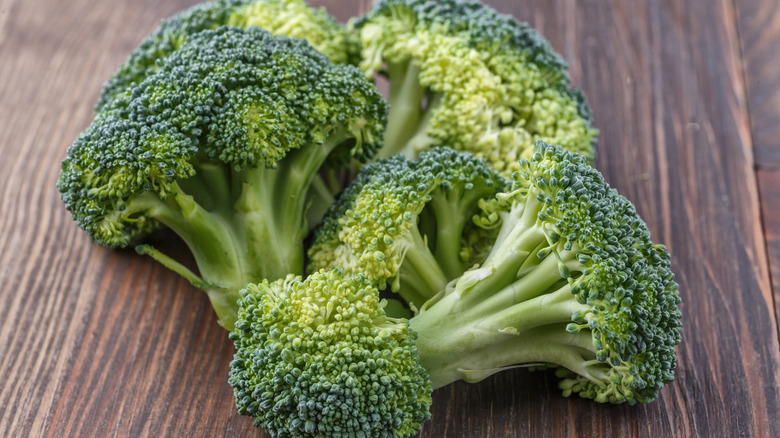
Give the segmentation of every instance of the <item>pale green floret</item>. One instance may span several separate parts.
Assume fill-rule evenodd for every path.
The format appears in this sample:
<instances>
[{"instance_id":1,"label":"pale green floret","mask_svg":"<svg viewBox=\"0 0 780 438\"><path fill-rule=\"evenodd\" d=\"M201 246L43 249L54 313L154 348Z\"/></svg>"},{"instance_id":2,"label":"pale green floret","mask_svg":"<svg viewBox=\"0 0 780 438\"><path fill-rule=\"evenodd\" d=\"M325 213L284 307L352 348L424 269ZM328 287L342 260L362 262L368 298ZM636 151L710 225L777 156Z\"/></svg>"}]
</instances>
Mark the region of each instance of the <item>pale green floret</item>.
<instances>
[{"instance_id":1,"label":"pale green floret","mask_svg":"<svg viewBox=\"0 0 780 438\"><path fill-rule=\"evenodd\" d=\"M111 100L130 91L158 68L158 62L178 50L188 36L204 30L212 30L222 26L259 27L275 35L304 39L335 63L348 63L355 54L357 43L344 26L336 21L322 8L312 8L303 0L217 0L199 4L161 22L159 28L144 39L106 85L96 107L97 111L103 110Z\"/></svg>"},{"instance_id":2,"label":"pale green floret","mask_svg":"<svg viewBox=\"0 0 780 438\"><path fill-rule=\"evenodd\" d=\"M305 280L295 276L249 286L241 292L239 318L230 337L235 342L236 352L231 365L229 382L233 388L239 412L254 417L256 426L261 426L274 437L405 437L415 434L430 416L431 384L426 372L420 365L414 342L416 335L409 329L407 320L387 317L377 290L362 276L346 276L339 270L315 272Z\"/></svg>"},{"instance_id":3,"label":"pale green floret","mask_svg":"<svg viewBox=\"0 0 780 438\"><path fill-rule=\"evenodd\" d=\"M587 164L586 157L538 142L530 161L522 160L510 191L498 195L493 202L483 202L483 214L476 216L474 221L486 228L498 228L492 250L480 266L466 272L421 308L421 312L410 320L410 327L418 333L417 345L422 365L428 370L435 388L460 379L473 383L509 367L546 365L557 367L564 395L575 394L601 402L622 403L649 402L656 398L661 387L672 380L676 364L675 345L680 342L680 299L665 247L652 243L646 224L639 218L632 204L605 183L600 173Z\"/></svg>"},{"instance_id":4,"label":"pale green floret","mask_svg":"<svg viewBox=\"0 0 780 438\"><path fill-rule=\"evenodd\" d=\"M303 239L308 232L305 213L311 199L310 188L321 167L335 157L371 158L381 142L387 109L383 98L356 67L334 64L304 41L274 36L260 28L225 27L193 34L128 94L110 101L69 149L58 183L62 198L76 221L99 243L114 248L138 243L151 230L162 225L177 233L192 251L199 275L149 246L138 246L139 252L150 255L207 292L224 328L234 323L238 291L248 283L303 273Z\"/></svg>"},{"instance_id":5,"label":"pale green floret","mask_svg":"<svg viewBox=\"0 0 780 438\"><path fill-rule=\"evenodd\" d=\"M412 157L434 145L444 144L455 149L472 152L507 177L516 169L520 158L528 158L535 140L558 144L592 158L597 131L591 128L590 112L580 90L571 89L566 65L545 40L531 28L478 2L455 0L383 0L354 25L359 33L362 45L361 67L370 78L378 72L388 77L390 82L389 99L391 109L383 148L379 154L384 157L399 153Z\"/></svg>"},{"instance_id":6,"label":"pale green floret","mask_svg":"<svg viewBox=\"0 0 780 438\"><path fill-rule=\"evenodd\" d=\"M238 5L229 18L226 24L231 26L246 27L254 26L262 28L275 35L279 35L306 40L317 50L325 55L334 63L341 64L349 62L356 54L352 53L357 42L345 26L339 23L322 8L313 8L303 0L239 0Z\"/></svg>"},{"instance_id":7,"label":"pale green floret","mask_svg":"<svg viewBox=\"0 0 780 438\"><path fill-rule=\"evenodd\" d=\"M420 306L453 279L459 276L475 262L470 254L464 255L464 243L475 230L470 219L478 210L479 201L491 198L504 187L505 181L481 160L472 155L445 148L435 148L422 154L414 161L399 155L364 166L357 177L331 208L310 249L310 272L322 269L342 268L351 273L361 273L381 289L390 285L392 290L400 292L405 300L414 306Z\"/></svg>"}]
</instances>

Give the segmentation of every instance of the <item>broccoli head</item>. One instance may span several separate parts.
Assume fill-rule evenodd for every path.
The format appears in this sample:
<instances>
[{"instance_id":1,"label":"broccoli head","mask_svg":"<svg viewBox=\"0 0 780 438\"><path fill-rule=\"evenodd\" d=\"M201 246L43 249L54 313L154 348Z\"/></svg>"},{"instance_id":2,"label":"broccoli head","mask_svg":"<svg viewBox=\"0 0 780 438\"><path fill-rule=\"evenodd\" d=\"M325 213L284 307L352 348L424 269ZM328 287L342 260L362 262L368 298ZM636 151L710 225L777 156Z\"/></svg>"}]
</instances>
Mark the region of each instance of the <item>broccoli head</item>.
<instances>
[{"instance_id":1,"label":"broccoli head","mask_svg":"<svg viewBox=\"0 0 780 438\"><path fill-rule=\"evenodd\" d=\"M511 183L493 197L478 200L479 212L471 217L474 225L485 233L469 232L466 242L477 243L477 252L485 255L477 264L439 289L415 277L404 278L402 265L399 293L407 298L404 288L411 288L413 297L430 296L408 324L418 335L416 344L421 364L429 373L434 389L458 380L473 382L512 367L556 368L564 395L575 394L601 402L648 402L656 398L661 387L672 380L676 363L675 346L681 341L680 299L666 248L651 241L649 230L629 201L615 192L584 156L538 141L529 160L521 160ZM397 202L388 196L360 214L341 206L342 227L338 232L341 243L360 237L379 248L384 236L391 245L396 239L395 228L414 227L425 237L425 214L418 214L418 223L403 212L386 216L384 204L392 205ZM309 257L316 262L322 250L328 260L332 247L314 245ZM408 188L402 205L426 194ZM396 176L404 160L395 158L375 165L393 163ZM380 179L389 193L394 193L393 178ZM373 264L359 264L355 272L373 272ZM351 265L349 260L334 258L332 265ZM361 175L356 181L358 187L369 187ZM381 249L375 258L382 261L388 258ZM317 239L335 231L323 229ZM443 160L443 167L458 168ZM458 196L451 202L460 205Z\"/></svg>"},{"instance_id":2,"label":"broccoli head","mask_svg":"<svg viewBox=\"0 0 780 438\"><path fill-rule=\"evenodd\" d=\"M529 157L535 140L558 144L592 158L597 131L591 128L591 114L582 93L571 88L566 64L535 30L478 2L455 0L382 0L365 16L354 23L362 44L361 68L371 77L376 71L386 75L390 81L389 100L391 108L381 156L403 153L411 157L435 144L472 152L485 160L507 177L516 170L520 157Z\"/></svg>"},{"instance_id":3,"label":"broccoli head","mask_svg":"<svg viewBox=\"0 0 780 438\"><path fill-rule=\"evenodd\" d=\"M407 320L387 317L375 288L363 276L346 276L339 270L315 272L305 280L292 276L269 283L265 281L241 291L239 319L229 337L235 342L236 352L231 364L229 383L233 386L239 413L255 417L255 423L275 437L405 437L414 434L430 416L431 384L426 371L420 366L414 342L415 334L409 329Z\"/></svg>"},{"instance_id":4,"label":"broccoli head","mask_svg":"<svg viewBox=\"0 0 780 438\"><path fill-rule=\"evenodd\" d=\"M420 154L417 161L398 155L364 166L353 183L348 186L326 215L323 225L315 233L315 239L309 251L309 270L341 268L351 273L361 273L383 290L390 281L392 290L399 291L408 303L419 307L453 279L461 275L474 261L467 257L462 257L464 246L469 246L483 234L482 229L472 226L471 217L479 211L480 200L488 200L505 187L505 181L482 160L472 155L446 148L436 148Z\"/></svg>"},{"instance_id":5,"label":"broccoli head","mask_svg":"<svg viewBox=\"0 0 780 438\"><path fill-rule=\"evenodd\" d=\"M77 222L100 244L119 248L136 242L160 224L176 232L193 252L200 276L148 246L138 247L208 292L222 325L229 328L235 319L235 304L239 290L249 283L303 272L302 239L308 231L305 221L308 190L321 165L332 156L372 157L381 140L387 109L383 98L356 67L334 64L302 40L274 36L258 28L223 27L190 35L173 54L158 62L157 68L129 92L109 102L69 149L58 183L63 200Z\"/></svg>"},{"instance_id":6,"label":"broccoli head","mask_svg":"<svg viewBox=\"0 0 780 438\"><path fill-rule=\"evenodd\" d=\"M345 26L338 23L323 9L313 9L303 0L217 0L197 5L161 22L159 28L144 39L138 47L105 86L97 105L97 111L102 110L108 103L119 95L128 93L137 85L157 69L158 60L162 59L179 49L188 36L204 30L212 30L222 26L234 26L243 28L255 26L263 28L273 34L305 39L316 49L327 56L333 63L347 63L354 55L355 47L358 43L351 37Z\"/></svg>"},{"instance_id":7,"label":"broccoli head","mask_svg":"<svg viewBox=\"0 0 780 438\"><path fill-rule=\"evenodd\" d=\"M417 345L422 364L429 372L435 388L456 380L477 381L506 368L525 365L557 367L564 395L575 394L601 402L647 402L656 398L661 387L672 380L676 364L675 347L680 341L680 299L666 248L651 241L649 231L632 204L605 183L600 173L589 165L584 156L538 142L529 161L522 160L511 189L498 195L494 201L483 203L483 212L474 219L481 226L499 228L491 252L480 266L470 270L422 307L421 312L409 322L418 335Z\"/></svg>"}]
</instances>

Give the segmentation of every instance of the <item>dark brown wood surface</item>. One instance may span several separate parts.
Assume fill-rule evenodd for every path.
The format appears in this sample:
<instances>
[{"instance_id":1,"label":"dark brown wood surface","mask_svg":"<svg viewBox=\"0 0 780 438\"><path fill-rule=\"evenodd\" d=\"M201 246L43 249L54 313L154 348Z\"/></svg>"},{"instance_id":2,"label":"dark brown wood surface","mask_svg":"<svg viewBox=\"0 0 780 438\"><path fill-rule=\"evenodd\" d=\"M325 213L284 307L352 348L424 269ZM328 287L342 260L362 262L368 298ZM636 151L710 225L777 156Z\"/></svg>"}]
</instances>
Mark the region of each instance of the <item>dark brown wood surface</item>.
<instances>
[{"instance_id":1,"label":"dark brown wood surface","mask_svg":"<svg viewBox=\"0 0 780 438\"><path fill-rule=\"evenodd\" d=\"M780 348L777 323L780 270L780 8L775 0L487 0L489 4L537 27L570 63L573 81L586 92L601 132L597 164L610 183L635 203L658 240L668 245L681 291L684 328L676 379L655 402L640 406L607 406L560 396L552 374L512 370L475 384L456 383L434 393L433 417L419 437L697 437L780 437ZM101 85L159 20L193 4L197 0L0 0L0 351L0 436L94 437L99 436L264 436L247 418L237 415L226 376L233 347L217 323L205 296L171 272L131 251L111 251L97 246L69 219L54 185L68 144L88 125ZM317 1L341 19L364 12L369 1Z\"/></svg>"},{"instance_id":2,"label":"dark brown wood surface","mask_svg":"<svg viewBox=\"0 0 780 438\"><path fill-rule=\"evenodd\" d=\"M750 131L752 137L755 160L756 174L758 179L764 227L771 270L770 276L772 281L778 322L780 326L780 116L780 62L766 61L780 59L780 2L772 0L746 0L738 10L738 19L748 106L751 124Z\"/></svg>"}]
</instances>

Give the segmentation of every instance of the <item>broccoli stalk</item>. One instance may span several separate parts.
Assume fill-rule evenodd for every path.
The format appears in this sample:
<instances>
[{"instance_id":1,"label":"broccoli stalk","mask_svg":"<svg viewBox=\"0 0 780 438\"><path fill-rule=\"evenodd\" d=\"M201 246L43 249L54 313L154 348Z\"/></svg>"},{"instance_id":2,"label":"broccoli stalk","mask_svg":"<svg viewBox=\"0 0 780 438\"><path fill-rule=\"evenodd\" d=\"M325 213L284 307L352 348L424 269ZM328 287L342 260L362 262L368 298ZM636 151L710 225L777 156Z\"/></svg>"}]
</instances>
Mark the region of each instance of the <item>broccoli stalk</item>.
<instances>
[{"instance_id":1,"label":"broccoli stalk","mask_svg":"<svg viewBox=\"0 0 780 438\"><path fill-rule=\"evenodd\" d=\"M307 233L306 214L311 186L322 166L336 157L372 157L385 124L386 103L356 67L334 65L303 41L273 36L260 29L223 28L192 34L129 94L113 99L68 151L58 185L64 201L81 227L105 246L122 247L138 242L152 229L164 225L180 236L192 252L198 268L198 274L146 244L138 248L208 293L222 326L230 329L235 321L238 291L249 283L303 273L303 239Z\"/></svg>"},{"instance_id":2,"label":"broccoli stalk","mask_svg":"<svg viewBox=\"0 0 780 438\"><path fill-rule=\"evenodd\" d=\"M671 381L676 363L674 347L680 340L679 294L669 267L669 256L664 247L651 243L649 232L629 201L610 189L597 171L588 165L584 157L539 142L530 161L522 161L511 191L498 195L494 203L484 203L484 213L475 220L483 225L500 227L492 250L482 265L467 272L423 307L420 313L410 320L410 327L418 333L417 345L421 363L428 371L435 389L457 380L475 382L509 367L542 365L559 367L560 386L566 396L573 393L602 402L647 402L655 399L662 385Z\"/></svg>"},{"instance_id":3,"label":"broccoli stalk","mask_svg":"<svg viewBox=\"0 0 780 438\"><path fill-rule=\"evenodd\" d=\"M171 202L152 194L145 194L134 198L123 213L130 217L145 211L148 218L156 220L174 231L184 240L192 254L200 271L200 276L148 245L138 245L137 252L150 256L162 264L186 278L207 293L222 325L230 326L234 317L239 290L255 280L283 278L290 273L303 273L303 254L301 243L308 230L305 219L307 189L330 151L339 146L348 137L342 133L333 135L323 145L307 145L288 154L274 169L260 168L228 173L212 162L196 167L196 175L182 181ZM230 194L230 186L238 188L238 194ZM194 197L207 197L200 204Z\"/></svg>"},{"instance_id":4,"label":"broccoli stalk","mask_svg":"<svg viewBox=\"0 0 780 438\"><path fill-rule=\"evenodd\" d=\"M429 119L427 115L432 113L429 109L436 106L432 104L423 109L424 99L428 91L419 81L420 68L414 65L411 59L398 62L388 62L386 71L389 79L389 90L388 101L392 110L388 117L388 128L385 133L384 146L388 151L382 156L389 156L395 153L411 152L406 156L415 156L418 151L410 142L417 135L424 135L427 131Z\"/></svg>"},{"instance_id":5,"label":"broccoli stalk","mask_svg":"<svg viewBox=\"0 0 780 438\"><path fill-rule=\"evenodd\" d=\"M427 241L416 227L412 227L408 235L403 236L392 243L398 247L402 261L398 269L391 286L391 290L399 293L404 300L414 308L422 305L430 298L429 291L438 290L446 285L449 279L431 251Z\"/></svg>"},{"instance_id":6,"label":"broccoli stalk","mask_svg":"<svg viewBox=\"0 0 780 438\"><path fill-rule=\"evenodd\" d=\"M505 177L515 171L520 158L529 156L535 140L558 144L592 158L597 131L591 128L591 114L582 92L571 87L566 64L545 39L529 26L480 3L457 0L381 0L364 16L353 23L362 45L360 66L370 78L377 73L388 78L390 111L384 145L379 154L384 157L402 153L413 159L420 152L440 145L471 152L484 159Z\"/></svg>"}]
</instances>

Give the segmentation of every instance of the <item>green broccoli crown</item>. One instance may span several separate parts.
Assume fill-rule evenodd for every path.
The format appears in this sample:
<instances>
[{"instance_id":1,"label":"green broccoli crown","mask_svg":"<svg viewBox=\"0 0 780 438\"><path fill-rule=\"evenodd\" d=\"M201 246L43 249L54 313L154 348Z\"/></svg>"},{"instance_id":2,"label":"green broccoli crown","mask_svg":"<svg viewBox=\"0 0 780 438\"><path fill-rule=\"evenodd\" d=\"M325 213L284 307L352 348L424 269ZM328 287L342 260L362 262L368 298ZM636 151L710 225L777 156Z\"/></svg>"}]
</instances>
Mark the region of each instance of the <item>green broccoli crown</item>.
<instances>
[{"instance_id":1,"label":"green broccoli crown","mask_svg":"<svg viewBox=\"0 0 780 438\"><path fill-rule=\"evenodd\" d=\"M471 217L478 211L479 200L492 198L505 184L504 180L481 160L472 155L445 148L435 148L421 154L416 161L397 155L365 166L328 212L309 252L310 260L309 270L342 268L352 273L360 272L380 288L385 288L390 281L394 289L409 292L412 287L429 288L443 286L448 281L460 275L466 268L460 257L463 235ZM425 296L418 300L412 299L414 305L420 305L430 297ZM414 269L403 269L401 265L413 265ZM408 283L402 288L401 282Z\"/></svg>"},{"instance_id":2,"label":"green broccoli crown","mask_svg":"<svg viewBox=\"0 0 780 438\"><path fill-rule=\"evenodd\" d=\"M536 139L558 144L592 158L597 131L591 128L591 113L581 91L571 88L566 64L543 37L527 25L477 2L454 0L383 0L354 25L359 29L363 48L362 68L370 75L387 65L386 72L390 79L391 117L388 128L388 144L383 154L403 152L411 156L433 144L445 144L459 150L467 150L483 158L505 175L511 175L521 157L528 157Z\"/></svg>"},{"instance_id":3,"label":"green broccoli crown","mask_svg":"<svg viewBox=\"0 0 780 438\"><path fill-rule=\"evenodd\" d=\"M195 6L161 22L159 28L144 39L140 45L105 86L96 107L99 112L113 99L128 92L157 69L159 61L179 49L188 36L204 30L212 30L222 26L235 26L245 28L254 26L263 28L273 34L305 39L316 49L327 56L335 63L347 63L353 44L345 27L337 22L323 9L313 9L302 0L216 0Z\"/></svg>"},{"instance_id":4,"label":"green broccoli crown","mask_svg":"<svg viewBox=\"0 0 780 438\"><path fill-rule=\"evenodd\" d=\"M402 11L412 15L399 19L404 20L416 19L416 23L409 23L429 29L443 26L443 31L460 36L468 46L490 53L500 49L499 45L508 44L512 50L524 52L538 67L547 71L552 75L549 79L560 82L564 87L568 86L567 64L552 48L547 40L525 23L519 23L512 16L499 13L481 2L456 0L382 0L365 16L356 23L357 28L381 16L388 17L392 14Z\"/></svg>"},{"instance_id":5,"label":"green broccoli crown","mask_svg":"<svg viewBox=\"0 0 780 438\"><path fill-rule=\"evenodd\" d=\"M589 398L606 398L610 401L647 401L655 399L662 385L672 381L676 363L675 347L680 341L680 319L678 286L670 269L670 257L665 248L652 242L647 226L638 215L632 203L607 185L599 171L588 165L584 157L548 145L538 145L530 163L524 163L514 182L515 203L526 203L529 195L543 202L537 217L550 245L536 255L541 258L547 251L555 254L561 275L566 278L575 300L586 307L572 316L573 322L567 325L567 331L573 333L584 330L592 335L596 360L608 367L608 382L593 382L586 377L566 372L561 387Z\"/></svg>"},{"instance_id":6,"label":"green broccoli crown","mask_svg":"<svg viewBox=\"0 0 780 438\"><path fill-rule=\"evenodd\" d=\"M315 272L305 280L292 276L270 283L266 281L241 290L239 319L230 335L237 350L231 365L229 383L233 386L239 413L255 417L255 423L275 437L322 437L326 436L377 437L404 437L414 434L430 416L431 384L426 371L420 365L414 341L416 336L408 327L408 320L388 318L375 288L362 276L345 276L341 270Z\"/></svg>"},{"instance_id":7,"label":"green broccoli crown","mask_svg":"<svg viewBox=\"0 0 780 438\"><path fill-rule=\"evenodd\" d=\"M423 365L427 368L436 387L458 378L474 381L516 364L548 363L560 367L561 387L566 395L574 393L602 402L647 402L656 398L661 387L672 380L676 362L674 347L680 342L680 299L666 248L651 241L649 231L629 200L617 194L583 156L539 142L529 161L522 160L510 191L498 195L494 202L483 202L483 213L474 218L482 227L499 227L493 250L480 267L466 272L443 298L427 303L421 314L411 320L411 327L420 334L418 345Z\"/></svg>"},{"instance_id":8,"label":"green broccoli crown","mask_svg":"<svg viewBox=\"0 0 780 438\"><path fill-rule=\"evenodd\" d=\"M194 175L200 162L220 162L236 172L262 167L274 168L292 150L319 146L331 137L344 138L343 145L357 158L372 156L381 139L386 111L384 100L356 67L334 65L303 41L273 36L258 28L242 29L224 27L189 36L177 51L161 62L157 69L128 94L111 102L69 149L58 184L63 199L79 224L101 243L110 246L125 246L133 237L146 232L152 225L145 216L144 198L150 192L165 200L178 191L177 181ZM133 211L124 211L133 200ZM164 207L150 204L157 211Z\"/></svg>"}]
</instances>

